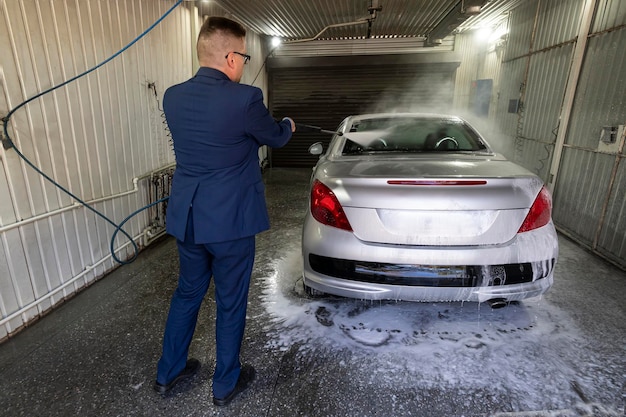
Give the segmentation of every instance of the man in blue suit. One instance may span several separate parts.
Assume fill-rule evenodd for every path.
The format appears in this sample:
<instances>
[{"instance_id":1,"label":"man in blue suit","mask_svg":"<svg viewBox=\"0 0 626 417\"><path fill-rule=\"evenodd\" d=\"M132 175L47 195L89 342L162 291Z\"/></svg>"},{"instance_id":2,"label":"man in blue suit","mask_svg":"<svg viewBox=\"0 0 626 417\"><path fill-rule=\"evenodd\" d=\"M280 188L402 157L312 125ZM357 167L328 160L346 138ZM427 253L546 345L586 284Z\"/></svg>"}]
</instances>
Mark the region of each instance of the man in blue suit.
<instances>
[{"instance_id":1,"label":"man in blue suit","mask_svg":"<svg viewBox=\"0 0 626 417\"><path fill-rule=\"evenodd\" d=\"M163 102L166 119L172 135L177 164L166 216L167 232L177 238L180 263L179 282L172 299L165 329L162 355L158 363L155 390L165 396L177 383L194 375L200 367L199 360L187 357L200 306L213 276L217 309L216 326L216 364L213 380L213 403L219 406L226 405L254 379L255 371L250 365L241 365L239 355L244 332L249 285L255 253L255 235L270 227L257 151L261 145L280 147L288 142L296 128L293 120L286 118L279 122L274 121L263 102L261 89L239 83L250 56L246 54L245 29L238 23L222 17L209 17L201 28L197 44L197 52L201 67L193 78L166 90Z\"/></svg>"}]
</instances>

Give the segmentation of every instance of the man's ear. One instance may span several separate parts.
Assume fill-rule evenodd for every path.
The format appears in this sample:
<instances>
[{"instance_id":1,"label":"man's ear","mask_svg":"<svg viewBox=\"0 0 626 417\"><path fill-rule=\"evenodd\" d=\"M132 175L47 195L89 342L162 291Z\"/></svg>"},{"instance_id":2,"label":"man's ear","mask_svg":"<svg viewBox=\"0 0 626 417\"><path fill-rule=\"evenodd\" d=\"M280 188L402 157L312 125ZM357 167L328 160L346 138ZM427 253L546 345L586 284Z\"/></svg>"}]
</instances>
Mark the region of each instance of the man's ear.
<instances>
[{"instance_id":1,"label":"man's ear","mask_svg":"<svg viewBox=\"0 0 626 417\"><path fill-rule=\"evenodd\" d=\"M230 69L234 69L235 68L235 64L234 60L235 60L234 54L229 54L226 61L227 61L227 65Z\"/></svg>"}]
</instances>

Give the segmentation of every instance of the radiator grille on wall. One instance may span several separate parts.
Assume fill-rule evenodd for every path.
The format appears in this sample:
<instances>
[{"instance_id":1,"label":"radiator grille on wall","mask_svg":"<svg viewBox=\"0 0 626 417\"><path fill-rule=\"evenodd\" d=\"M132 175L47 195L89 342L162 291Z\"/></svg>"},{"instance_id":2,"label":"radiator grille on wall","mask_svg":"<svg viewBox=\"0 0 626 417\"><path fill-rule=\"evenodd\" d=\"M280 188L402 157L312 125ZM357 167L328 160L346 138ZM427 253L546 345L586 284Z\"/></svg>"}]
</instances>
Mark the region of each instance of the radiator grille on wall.
<instances>
[{"instance_id":1,"label":"radiator grille on wall","mask_svg":"<svg viewBox=\"0 0 626 417\"><path fill-rule=\"evenodd\" d=\"M151 207L148 211L150 221L144 233L145 239L144 245L148 245L157 238L165 234L165 220L168 200L165 198L170 196L172 180L175 168L170 166L155 172L150 175L150 182L148 188L148 204L156 203L161 200L163 201Z\"/></svg>"}]
</instances>

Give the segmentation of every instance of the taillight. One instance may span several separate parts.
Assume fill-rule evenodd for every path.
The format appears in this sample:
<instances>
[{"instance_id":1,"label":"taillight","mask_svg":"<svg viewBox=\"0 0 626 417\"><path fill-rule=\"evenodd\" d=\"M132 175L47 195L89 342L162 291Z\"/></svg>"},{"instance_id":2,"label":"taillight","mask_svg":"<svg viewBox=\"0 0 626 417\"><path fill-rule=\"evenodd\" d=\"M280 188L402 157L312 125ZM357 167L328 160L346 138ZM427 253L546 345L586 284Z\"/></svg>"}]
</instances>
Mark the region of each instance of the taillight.
<instances>
[{"instance_id":1,"label":"taillight","mask_svg":"<svg viewBox=\"0 0 626 417\"><path fill-rule=\"evenodd\" d=\"M311 194L311 212L313 217L318 221L323 224L352 232L352 229L350 224L341 205L332 191L325 185L319 181L315 180L312 187Z\"/></svg>"},{"instance_id":2,"label":"taillight","mask_svg":"<svg viewBox=\"0 0 626 417\"><path fill-rule=\"evenodd\" d=\"M541 227L549 223L551 216L552 202L550 192L544 187L542 187L523 223L518 232L519 233L530 231Z\"/></svg>"}]
</instances>

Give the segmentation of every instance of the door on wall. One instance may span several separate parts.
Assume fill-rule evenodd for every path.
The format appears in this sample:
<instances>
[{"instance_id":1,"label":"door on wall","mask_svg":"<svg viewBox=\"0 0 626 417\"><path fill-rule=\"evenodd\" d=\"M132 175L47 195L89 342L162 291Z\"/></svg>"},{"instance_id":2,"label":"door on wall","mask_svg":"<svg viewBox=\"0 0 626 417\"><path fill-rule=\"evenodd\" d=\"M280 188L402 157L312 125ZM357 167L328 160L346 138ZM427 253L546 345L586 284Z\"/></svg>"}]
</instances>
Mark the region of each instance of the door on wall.
<instances>
[{"instance_id":1,"label":"door on wall","mask_svg":"<svg viewBox=\"0 0 626 417\"><path fill-rule=\"evenodd\" d=\"M372 65L372 62L385 63L385 57L367 57L369 65L337 66L316 66L270 69L270 87L269 106L275 118L293 117L296 123L317 126L327 130L334 130L344 118L350 115L363 113L411 111L426 112L449 111L453 101L455 72L459 63L432 63L416 64ZM332 137L327 134L296 132L290 142L283 148L271 150L270 162L273 167L312 167L319 157L308 154L307 150L312 143L320 141L326 146Z\"/></svg>"}]
</instances>

